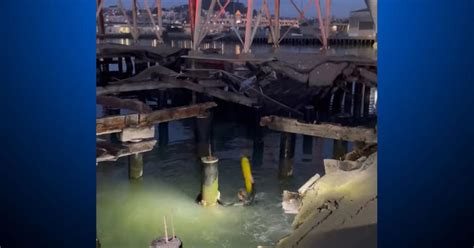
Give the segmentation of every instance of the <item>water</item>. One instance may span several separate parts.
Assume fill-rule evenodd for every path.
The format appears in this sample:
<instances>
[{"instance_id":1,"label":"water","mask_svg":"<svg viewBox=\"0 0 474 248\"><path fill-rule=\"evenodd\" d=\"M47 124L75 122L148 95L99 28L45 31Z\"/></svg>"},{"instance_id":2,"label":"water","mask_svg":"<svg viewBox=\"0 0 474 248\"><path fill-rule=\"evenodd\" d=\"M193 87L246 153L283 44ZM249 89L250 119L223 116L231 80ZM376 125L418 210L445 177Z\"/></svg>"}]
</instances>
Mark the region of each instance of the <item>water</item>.
<instances>
[{"instance_id":1,"label":"water","mask_svg":"<svg viewBox=\"0 0 474 248\"><path fill-rule=\"evenodd\" d=\"M164 236L163 216L167 215L168 221L173 216L174 227L177 235L183 240L185 247L255 247L259 245L271 245L291 232L291 226L294 216L283 213L281 206L281 194L283 190L295 190L316 173L322 173L322 158L331 157L332 141L321 139L314 143L312 161L307 162L303 161L302 146L302 136L297 136L295 158L294 175L291 179L280 181L278 177L279 133L267 132L264 137L263 165L252 167L257 190L255 204L248 207L228 207L206 208L197 205L194 201L200 190L201 177L200 164L196 159L196 155L192 120L170 122L170 142L167 147L157 148L144 154L144 175L142 180L133 183L128 180L127 158L121 158L118 162L102 163L97 167L97 234L104 247L147 247L152 240L158 236ZM216 122L214 126L214 138L215 154L219 159L219 187L222 200L226 202L235 201L237 189L245 187L240 166L240 155L245 154L252 154L252 140L246 127L242 125L228 122Z\"/></svg>"}]
</instances>

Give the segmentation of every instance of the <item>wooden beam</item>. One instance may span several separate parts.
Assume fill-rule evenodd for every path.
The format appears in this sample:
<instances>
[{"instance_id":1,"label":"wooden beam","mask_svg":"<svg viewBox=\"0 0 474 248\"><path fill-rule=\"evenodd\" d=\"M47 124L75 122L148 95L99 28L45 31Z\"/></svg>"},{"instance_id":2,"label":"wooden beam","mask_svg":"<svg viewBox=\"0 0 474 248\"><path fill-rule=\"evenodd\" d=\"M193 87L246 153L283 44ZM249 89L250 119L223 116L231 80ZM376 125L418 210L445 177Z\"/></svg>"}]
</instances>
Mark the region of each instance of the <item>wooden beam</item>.
<instances>
[{"instance_id":1,"label":"wooden beam","mask_svg":"<svg viewBox=\"0 0 474 248\"><path fill-rule=\"evenodd\" d=\"M273 130L284 132L300 134L325 138L349 141L361 141L367 143L377 143L377 134L375 129L362 127L354 127L340 126L332 124L312 124L302 123L294 119L275 116L266 116L261 118L260 125L265 126Z\"/></svg>"},{"instance_id":2,"label":"wooden beam","mask_svg":"<svg viewBox=\"0 0 474 248\"><path fill-rule=\"evenodd\" d=\"M123 128L134 128L151 126L158 123L194 117L203 114L208 109L217 106L217 104L213 102L204 103L181 107L170 108L156 111L144 114L132 114L120 116L113 116L96 119L96 135L99 135L122 132Z\"/></svg>"},{"instance_id":3,"label":"wooden beam","mask_svg":"<svg viewBox=\"0 0 474 248\"><path fill-rule=\"evenodd\" d=\"M138 112L139 113L148 113L152 112L152 109L146 104L140 101L131 99L121 99L117 97L107 96L96 96L96 104L102 105L103 107L114 108L122 109L126 109Z\"/></svg>"},{"instance_id":4,"label":"wooden beam","mask_svg":"<svg viewBox=\"0 0 474 248\"><path fill-rule=\"evenodd\" d=\"M114 144L103 141L98 141L96 144L96 163L107 161L116 161L118 158L134 154L147 152L152 150L157 142L155 139L145 140L140 142L126 143L118 144Z\"/></svg>"},{"instance_id":5,"label":"wooden beam","mask_svg":"<svg viewBox=\"0 0 474 248\"><path fill-rule=\"evenodd\" d=\"M204 93L226 101L229 101L243 105L251 107L257 100L239 94L215 88L208 88L198 84L185 80L173 79L169 78L171 79L166 79L166 82L156 81L148 81L125 84L115 85L111 85L104 87L96 87L96 95L114 94L116 93L136 91L152 90L161 89L181 88L190 90L201 93Z\"/></svg>"}]
</instances>

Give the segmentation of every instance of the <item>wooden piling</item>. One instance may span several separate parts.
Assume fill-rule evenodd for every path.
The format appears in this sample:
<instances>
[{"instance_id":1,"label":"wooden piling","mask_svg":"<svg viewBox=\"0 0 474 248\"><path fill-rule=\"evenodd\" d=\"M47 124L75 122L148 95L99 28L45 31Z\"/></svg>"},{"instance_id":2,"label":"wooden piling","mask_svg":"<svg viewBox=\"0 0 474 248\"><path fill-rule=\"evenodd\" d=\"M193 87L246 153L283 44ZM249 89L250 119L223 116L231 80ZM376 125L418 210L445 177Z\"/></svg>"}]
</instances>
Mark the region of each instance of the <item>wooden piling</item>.
<instances>
[{"instance_id":1,"label":"wooden piling","mask_svg":"<svg viewBox=\"0 0 474 248\"><path fill-rule=\"evenodd\" d=\"M280 178L285 178L293 175L293 161L295 149L295 143L296 135L292 133L288 133L284 132L282 134L281 132L280 148L280 152L279 159L280 157L279 166L279 174Z\"/></svg>"},{"instance_id":2,"label":"wooden piling","mask_svg":"<svg viewBox=\"0 0 474 248\"><path fill-rule=\"evenodd\" d=\"M206 156L201 158L202 164L202 171L203 169L202 178L202 197L201 204L204 206L216 206L219 195L218 186L218 158L211 156Z\"/></svg>"},{"instance_id":3,"label":"wooden piling","mask_svg":"<svg viewBox=\"0 0 474 248\"><path fill-rule=\"evenodd\" d=\"M303 154L307 155L311 155L312 153L313 142L313 138L312 136L304 135L303 138ZM310 123L312 124L315 120L315 110L314 106L310 105L306 105L304 109L305 121L306 123Z\"/></svg>"},{"instance_id":4,"label":"wooden piling","mask_svg":"<svg viewBox=\"0 0 474 248\"><path fill-rule=\"evenodd\" d=\"M362 94L363 88L362 84L353 82L355 85L353 93L353 116L355 120L360 119L362 111L362 102L363 104L362 98Z\"/></svg>"},{"instance_id":5,"label":"wooden piling","mask_svg":"<svg viewBox=\"0 0 474 248\"><path fill-rule=\"evenodd\" d=\"M158 124L158 142L160 147L163 147L167 145L169 140L169 131L168 122L162 122ZM159 93L157 100L158 109L164 109L168 107L168 96L166 90L160 90Z\"/></svg>"},{"instance_id":6,"label":"wooden piling","mask_svg":"<svg viewBox=\"0 0 474 248\"><path fill-rule=\"evenodd\" d=\"M133 180L140 179L143 175L143 154L141 153L137 153L129 156L129 178Z\"/></svg>"},{"instance_id":7,"label":"wooden piling","mask_svg":"<svg viewBox=\"0 0 474 248\"><path fill-rule=\"evenodd\" d=\"M211 136L212 114L208 111L207 111L202 114L197 116L196 119L196 134L197 150L197 154L199 158L204 157L210 155L210 148Z\"/></svg>"},{"instance_id":8,"label":"wooden piling","mask_svg":"<svg viewBox=\"0 0 474 248\"><path fill-rule=\"evenodd\" d=\"M263 105L255 105L253 109L254 111L254 122L252 126L253 130L253 147L252 164L257 167L262 165L263 161L263 151L264 147L263 136L263 129L260 125L260 120L262 116Z\"/></svg>"}]
</instances>

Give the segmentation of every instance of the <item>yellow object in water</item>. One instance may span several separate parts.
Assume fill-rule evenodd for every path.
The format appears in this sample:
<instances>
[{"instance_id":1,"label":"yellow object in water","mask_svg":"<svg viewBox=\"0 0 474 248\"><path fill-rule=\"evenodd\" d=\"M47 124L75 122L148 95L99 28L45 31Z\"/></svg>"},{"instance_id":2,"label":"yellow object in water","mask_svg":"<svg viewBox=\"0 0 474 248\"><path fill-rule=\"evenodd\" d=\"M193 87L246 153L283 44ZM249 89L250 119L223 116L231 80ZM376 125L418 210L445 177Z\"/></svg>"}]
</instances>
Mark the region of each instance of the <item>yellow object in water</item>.
<instances>
[{"instance_id":1,"label":"yellow object in water","mask_svg":"<svg viewBox=\"0 0 474 248\"><path fill-rule=\"evenodd\" d=\"M245 183L245 185L247 193L251 193L253 189L252 190L253 179L251 171L251 166L249 161L247 157L243 156L241 159L241 165Z\"/></svg>"}]
</instances>

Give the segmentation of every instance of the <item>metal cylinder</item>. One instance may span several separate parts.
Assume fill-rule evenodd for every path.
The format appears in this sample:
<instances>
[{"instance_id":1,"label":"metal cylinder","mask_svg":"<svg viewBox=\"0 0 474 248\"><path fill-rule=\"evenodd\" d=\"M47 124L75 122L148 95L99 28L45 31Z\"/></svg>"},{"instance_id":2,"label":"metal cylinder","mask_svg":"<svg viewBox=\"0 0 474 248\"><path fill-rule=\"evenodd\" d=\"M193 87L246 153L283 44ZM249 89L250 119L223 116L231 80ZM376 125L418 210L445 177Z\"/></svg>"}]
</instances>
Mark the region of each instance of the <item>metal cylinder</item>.
<instances>
[{"instance_id":1,"label":"metal cylinder","mask_svg":"<svg viewBox=\"0 0 474 248\"><path fill-rule=\"evenodd\" d=\"M295 149L295 143L296 135L292 133L281 133L280 148L279 174L280 177L283 178L287 177L292 176L293 172L293 161Z\"/></svg>"},{"instance_id":2,"label":"metal cylinder","mask_svg":"<svg viewBox=\"0 0 474 248\"><path fill-rule=\"evenodd\" d=\"M201 188L202 197L201 204L204 206L216 206L219 194L218 187L218 158L210 156L206 156L201 158L202 164L202 190Z\"/></svg>"},{"instance_id":3,"label":"metal cylinder","mask_svg":"<svg viewBox=\"0 0 474 248\"><path fill-rule=\"evenodd\" d=\"M139 153L135 154L133 154L129 156L129 178L132 179L138 179L142 177L143 175L143 154Z\"/></svg>"},{"instance_id":4,"label":"metal cylinder","mask_svg":"<svg viewBox=\"0 0 474 248\"><path fill-rule=\"evenodd\" d=\"M196 117L196 134L197 150L197 154L199 158L204 157L209 155L211 137L211 132L212 116L210 112L206 111L205 113Z\"/></svg>"}]
</instances>

